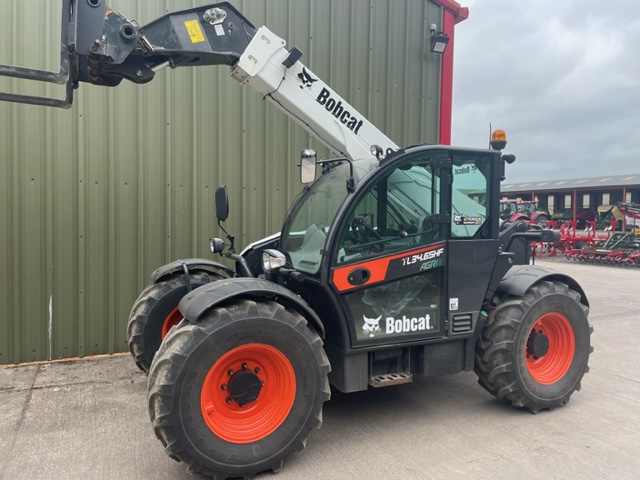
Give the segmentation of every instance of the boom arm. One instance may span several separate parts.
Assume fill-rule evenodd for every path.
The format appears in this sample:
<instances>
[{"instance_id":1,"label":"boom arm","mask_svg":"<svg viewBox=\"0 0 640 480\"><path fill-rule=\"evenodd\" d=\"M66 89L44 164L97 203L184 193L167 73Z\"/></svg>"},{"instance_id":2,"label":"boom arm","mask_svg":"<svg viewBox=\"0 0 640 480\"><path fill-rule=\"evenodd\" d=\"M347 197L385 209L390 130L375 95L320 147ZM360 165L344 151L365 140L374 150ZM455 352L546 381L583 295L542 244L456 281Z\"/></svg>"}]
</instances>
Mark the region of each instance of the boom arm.
<instances>
[{"instance_id":1,"label":"boom arm","mask_svg":"<svg viewBox=\"0 0 640 480\"><path fill-rule=\"evenodd\" d=\"M104 0L63 0L61 72L56 74L9 66L0 66L0 75L43 81L54 75L57 83L67 82L67 99L63 101L0 93L0 100L65 107L71 106L73 90L81 81L106 86L117 86L124 79L141 84L152 80L158 70L168 66L175 68L183 66L229 65L232 78L244 85L248 84L281 109L336 153L355 160L372 156L371 145L378 145L383 151L398 149L396 145L298 60L302 54L298 49L286 50L284 41L264 26L257 30L241 13L228 3L223 2L168 14L142 27L104 5Z\"/></svg>"}]
</instances>

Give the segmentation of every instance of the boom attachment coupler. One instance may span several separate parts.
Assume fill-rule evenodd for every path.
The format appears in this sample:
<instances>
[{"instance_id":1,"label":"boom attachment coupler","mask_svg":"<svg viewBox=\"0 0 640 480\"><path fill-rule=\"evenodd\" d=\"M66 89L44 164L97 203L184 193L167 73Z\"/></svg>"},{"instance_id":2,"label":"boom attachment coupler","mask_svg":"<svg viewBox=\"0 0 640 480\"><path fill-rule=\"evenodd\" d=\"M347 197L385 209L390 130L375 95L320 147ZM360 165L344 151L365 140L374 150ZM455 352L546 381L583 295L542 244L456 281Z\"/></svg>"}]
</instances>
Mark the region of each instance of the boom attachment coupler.
<instances>
[{"instance_id":1,"label":"boom attachment coupler","mask_svg":"<svg viewBox=\"0 0 640 480\"><path fill-rule=\"evenodd\" d=\"M9 65L0 65L0 76L66 85L66 97L61 99L0 92L0 100L20 103L69 108L73 101L73 90L82 82L105 86L117 86L123 78L136 83L146 83L152 80L159 69L166 67L213 65L235 65L256 32L255 27L230 4L223 2L168 14L142 27L134 20L130 20L106 6L106 0L62 0L60 72L53 72Z\"/></svg>"}]
</instances>

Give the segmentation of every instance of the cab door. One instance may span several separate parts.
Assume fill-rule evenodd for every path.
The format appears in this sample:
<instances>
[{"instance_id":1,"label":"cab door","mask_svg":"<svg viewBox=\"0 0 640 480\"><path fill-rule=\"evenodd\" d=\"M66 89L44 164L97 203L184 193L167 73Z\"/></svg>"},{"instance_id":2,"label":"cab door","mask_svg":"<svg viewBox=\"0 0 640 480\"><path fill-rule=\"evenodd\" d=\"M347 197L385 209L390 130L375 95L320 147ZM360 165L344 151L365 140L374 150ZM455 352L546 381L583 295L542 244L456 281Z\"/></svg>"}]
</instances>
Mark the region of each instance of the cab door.
<instances>
[{"instance_id":1,"label":"cab door","mask_svg":"<svg viewBox=\"0 0 640 480\"><path fill-rule=\"evenodd\" d=\"M447 247L446 242L450 229L449 201L450 163L447 150L428 150L410 155L380 172L356 197L351 208L345 212L331 256L330 281L348 321L352 347L416 341L444 335L445 315Z\"/></svg>"}]
</instances>

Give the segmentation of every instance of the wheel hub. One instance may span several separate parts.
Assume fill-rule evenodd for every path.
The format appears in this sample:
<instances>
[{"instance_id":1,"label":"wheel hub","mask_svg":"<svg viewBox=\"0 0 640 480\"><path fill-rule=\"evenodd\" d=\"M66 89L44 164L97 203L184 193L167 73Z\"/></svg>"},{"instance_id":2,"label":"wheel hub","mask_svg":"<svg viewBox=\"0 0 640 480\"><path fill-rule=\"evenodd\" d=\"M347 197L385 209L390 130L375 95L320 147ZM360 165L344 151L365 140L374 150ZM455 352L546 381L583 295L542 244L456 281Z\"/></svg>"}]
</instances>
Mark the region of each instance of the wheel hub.
<instances>
[{"instance_id":1,"label":"wheel hub","mask_svg":"<svg viewBox=\"0 0 640 480\"><path fill-rule=\"evenodd\" d=\"M549 338L544 334L542 330L537 331L533 330L530 335L527 342L527 354L534 357L538 358L544 356L549 350Z\"/></svg>"},{"instance_id":2,"label":"wheel hub","mask_svg":"<svg viewBox=\"0 0 640 480\"><path fill-rule=\"evenodd\" d=\"M231 374L228 386L229 397L241 406L241 407L256 400L262 388L263 383L259 378L254 371L244 368Z\"/></svg>"},{"instance_id":3,"label":"wheel hub","mask_svg":"<svg viewBox=\"0 0 640 480\"><path fill-rule=\"evenodd\" d=\"M288 358L278 349L270 345L259 343L246 343L233 348L216 360L207 373L202 384L200 404L203 419L211 431L216 435L226 441L239 444L255 442L271 434L285 421L294 403L296 392L296 374Z\"/></svg>"}]
</instances>

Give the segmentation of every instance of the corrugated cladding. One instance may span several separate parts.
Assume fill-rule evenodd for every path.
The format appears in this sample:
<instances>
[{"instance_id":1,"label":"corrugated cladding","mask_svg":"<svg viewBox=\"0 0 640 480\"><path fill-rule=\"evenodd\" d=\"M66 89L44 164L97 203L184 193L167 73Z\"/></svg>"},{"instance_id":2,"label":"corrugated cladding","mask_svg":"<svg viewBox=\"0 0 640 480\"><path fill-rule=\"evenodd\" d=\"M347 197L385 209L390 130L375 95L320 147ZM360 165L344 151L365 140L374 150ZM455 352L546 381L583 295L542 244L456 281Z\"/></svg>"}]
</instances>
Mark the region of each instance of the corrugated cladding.
<instances>
[{"instance_id":1,"label":"corrugated cladding","mask_svg":"<svg viewBox=\"0 0 640 480\"><path fill-rule=\"evenodd\" d=\"M0 364L126 351L126 322L132 304L154 268L177 258L208 256L208 238L221 235L214 219L213 192L219 183L229 186L231 212L225 228L236 234L239 247L279 230L288 206L300 189L296 164L302 147L313 146L325 157L329 153L295 123L249 88L239 86L229 76L226 66L161 71L152 83L140 86L125 82L115 89L81 85L71 110L0 103ZM302 61L399 145L437 141L440 57L428 51L429 25L441 22L442 8L426 0L250 0L231 2L257 27L263 24L304 52ZM58 70L60 2L45 0L0 1L0 63ZM111 0L109 6L144 24L168 12L192 7L202 2L170 0L152 2ZM60 87L0 78L2 91L63 96Z\"/></svg>"}]
</instances>

